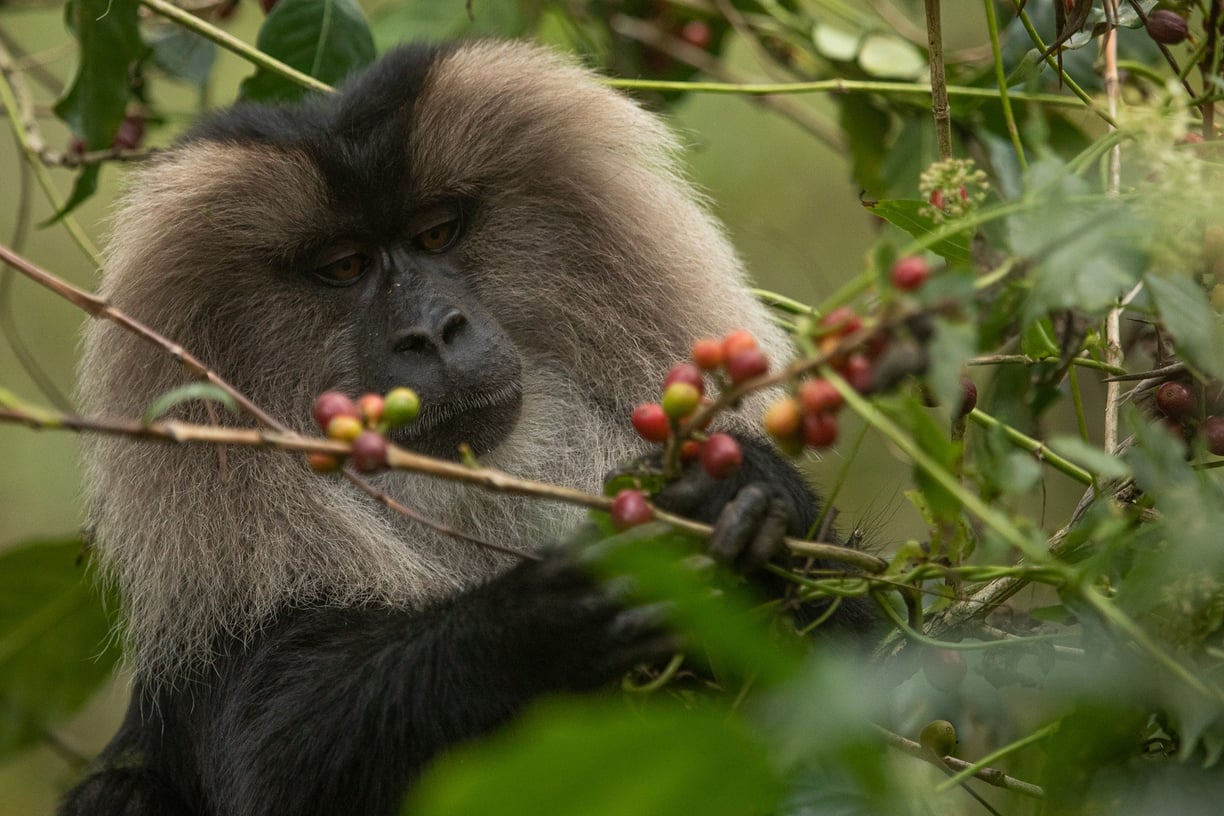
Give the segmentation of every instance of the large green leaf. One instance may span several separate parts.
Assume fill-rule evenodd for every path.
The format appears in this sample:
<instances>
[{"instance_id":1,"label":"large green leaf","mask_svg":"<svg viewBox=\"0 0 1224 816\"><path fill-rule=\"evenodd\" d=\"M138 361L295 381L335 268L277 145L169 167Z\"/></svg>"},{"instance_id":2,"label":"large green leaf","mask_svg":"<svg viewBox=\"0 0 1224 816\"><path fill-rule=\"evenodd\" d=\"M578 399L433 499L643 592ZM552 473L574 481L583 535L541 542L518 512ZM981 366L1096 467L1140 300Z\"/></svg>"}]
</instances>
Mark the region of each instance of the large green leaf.
<instances>
[{"instance_id":1,"label":"large green leaf","mask_svg":"<svg viewBox=\"0 0 1224 816\"><path fill-rule=\"evenodd\" d=\"M375 51L371 34L363 13L355 0L281 0L267 17L258 35L257 46L263 52L312 77L333 85L367 65L374 59ZM293 100L304 94L306 89L274 72L259 67L255 74L243 82L240 91L241 99L255 101Z\"/></svg>"},{"instance_id":2,"label":"large green leaf","mask_svg":"<svg viewBox=\"0 0 1224 816\"><path fill-rule=\"evenodd\" d=\"M82 541L76 540L33 543L0 555L0 758L35 742L56 722L72 714L111 676L118 652L109 638L111 625L80 564Z\"/></svg>"},{"instance_id":3,"label":"large green leaf","mask_svg":"<svg viewBox=\"0 0 1224 816\"><path fill-rule=\"evenodd\" d=\"M1149 273L1145 278L1146 285L1150 288L1163 324L1174 336L1179 352L1196 365L1215 377L1224 377L1224 336L1216 314L1210 305L1207 296L1200 286L1187 277L1165 276Z\"/></svg>"},{"instance_id":4,"label":"large green leaf","mask_svg":"<svg viewBox=\"0 0 1224 816\"><path fill-rule=\"evenodd\" d=\"M781 784L767 761L765 750L743 731L727 711L716 706L687 711L677 707L649 706L637 712L618 700L590 699L582 701L554 701L538 708L506 733L448 757L423 778L403 812L419 816L477 814L581 814L585 816L670 816L690 813L705 816L733 816L773 812L781 794Z\"/></svg>"}]
</instances>

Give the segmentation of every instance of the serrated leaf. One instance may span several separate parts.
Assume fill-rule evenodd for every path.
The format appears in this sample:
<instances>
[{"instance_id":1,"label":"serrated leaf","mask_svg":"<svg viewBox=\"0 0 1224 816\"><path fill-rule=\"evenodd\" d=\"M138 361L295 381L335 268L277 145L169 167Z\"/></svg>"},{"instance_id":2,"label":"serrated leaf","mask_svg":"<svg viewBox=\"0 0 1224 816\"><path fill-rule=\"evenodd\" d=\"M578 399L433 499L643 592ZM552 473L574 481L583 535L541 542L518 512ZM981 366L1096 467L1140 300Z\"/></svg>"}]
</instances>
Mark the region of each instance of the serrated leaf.
<instances>
[{"instance_id":1,"label":"serrated leaf","mask_svg":"<svg viewBox=\"0 0 1224 816\"><path fill-rule=\"evenodd\" d=\"M931 215L927 214L930 206L924 201L907 199L890 199L876 202L868 207L871 212L915 237L921 239L933 232L938 226ZM967 263L970 259L970 233L967 229L933 243L929 249L953 263Z\"/></svg>"},{"instance_id":2,"label":"serrated leaf","mask_svg":"<svg viewBox=\"0 0 1224 816\"><path fill-rule=\"evenodd\" d=\"M257 49L292 67L328 84L336 84L373 61L375 54L372 36L362 11L354 0L281 0L266 18L257 38ZM296 99L305 93L306 89L274 72L261 67L241 85L240 98L250 101L282 101Z\"/></svg>"},{"instance_id":3,"label":"serrated leaf","mask_svg":"<svg viewBox=\"0 0 1224 816\"><path fill-rule=\"evenodd\" d=\"M964 389L962 381L965 364L976 352L977 334L975 325L963 322L955 322L938 317L934 322L934 334L928 350L929 360L927 382L935 396L938 404L946 407L948 414L954 414L962 404L964 397Z\"/></svg>"},{"instance_id":4,"label":"serrated leaf","mask_svg":"<svg viewBox=\"0 0 1224 816\"><path fill-rule=\"evenodd\" d=\"M199 400L219 403L232 413L238 413L238 407L233 397L212 383L196 382L178 387L159 396L150 406L144 414L143 421L148 424L160 417L179 404L190 401Z\"/></svg>"},{"instance_id":5,"label":"serrated leaf","mask_svg":"<svg viewBox=\"0 0 1224 816\"><path fill-rule=\"evenodd\" d=\"M763 750L725 710L713 707L685 711L678 707L648 706L639 711L629 710L619 701L590 698L583 700L553 701L536 708L508 731L444 758L417 784L403 813L424 816L485 813L582 814L586 816L670 816L681 813L723 816L773 812L783 790Z\"/></svg>"},{"instance_id":6,"label":"serrated leaf","mask_svg":"<svg viewBox=\"0 0 1224 816\"><path fill-rule=\"evenodd\" d=\"M1187 278L1149 274L1144 279L1154 299L1163 324L1173 333L1179 353L1212 376L1224 378L1224 334L1206 295L1197 284Z\"/></svg>"},{"instance_id":7,"label":"serrated leaf","mask_svg":"<svg viewBox=\"0 0 1224 816\"><path fill-rule=\"evenodd\" d=\"M118 653L110 638L111 625L79 562L84 547L79 539L51 542L34 542L0 555L0 758L37 742L50 726L74 713L112 674Z\"/></svg>"}]
</instances>

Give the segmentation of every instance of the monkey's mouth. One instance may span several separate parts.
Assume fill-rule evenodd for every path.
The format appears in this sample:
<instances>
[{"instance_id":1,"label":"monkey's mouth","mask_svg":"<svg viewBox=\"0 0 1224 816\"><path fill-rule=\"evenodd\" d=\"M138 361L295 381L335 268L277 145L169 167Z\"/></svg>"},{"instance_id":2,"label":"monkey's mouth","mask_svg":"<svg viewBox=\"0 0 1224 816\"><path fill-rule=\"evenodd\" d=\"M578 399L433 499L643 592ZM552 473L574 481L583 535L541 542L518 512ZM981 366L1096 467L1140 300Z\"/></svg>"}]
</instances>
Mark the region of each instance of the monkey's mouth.
<instances>
[{"instance_id":1,"label":"monkey's mouth","mask_svg":"<svg viewBox=\"0 0 1224 816\"><path fill-rule=\"evenodd\" d=\"M460 445L467 444L475 455L480 456L492 451L506 438L516 425L522 404L522 391L517 383L486 391L467 394L443 402L431 401L422 394L422 410L416 421L389 434L390 440L401 447L423 454L445 459L458 460Z\"/></svg>"}]
</instances>

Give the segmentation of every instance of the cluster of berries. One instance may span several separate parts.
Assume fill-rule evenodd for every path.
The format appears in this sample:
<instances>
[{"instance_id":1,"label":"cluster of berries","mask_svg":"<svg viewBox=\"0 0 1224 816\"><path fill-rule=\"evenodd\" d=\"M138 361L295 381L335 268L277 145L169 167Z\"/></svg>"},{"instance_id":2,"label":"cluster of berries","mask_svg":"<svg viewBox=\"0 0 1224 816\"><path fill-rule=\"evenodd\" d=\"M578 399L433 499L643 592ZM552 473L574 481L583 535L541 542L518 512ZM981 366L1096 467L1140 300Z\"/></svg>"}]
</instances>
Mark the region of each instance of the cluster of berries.
<instances>
[{"instance_id":1,"label":"cluster of berries","mask_svg":"<svg viewBox=\"0 0 1224 816\"><path fill-rule=\"evenodd\" d=\"M404 426L414 421L420 413L420 399L414 391L404 386L392 390L384 396L372 393L365 394L355 401L339 391L326 391L316 399L312 414L318 426L330 439L351 443L350 459L354 467L360 472L374 472L386 466L387 445L386 432ZM331 472L343 467L343 458L329 453L311 453L306 456L311 467L318 472Z\"/></svg>"},{"instance_id":2,"label":"cluster of berries","mask_svg":"<svg viewBox=\"0 0 1224 816\"><path fill-rule=\"evenodd\" d=\"M722 479L733 474L742 464L743 452L738 442L726 433L705 433L705 421L695 423L691 420L698 409L711 402L705 395L706 375L722 385L738 385L768 372L769 362L754 336L746 330L734 330L722 338L702 338L693 343L690 361L676 364L664 378L660 402L642 403L633 412L631 419L634 428L643 439L659 444L677 443L680 462L687 462L697 458L711 478ZM624 489L615 496L611 513L614 528L623 530L649 521L652 515L645 493L635 489Z\"/></svg>"},{"instance_id":3,"label":"cluster of berries","mask_svg":"<svg viewBox=\"0 0 1224 816\"><path fill-rule=\"evenodd\" d=\"M1184 439L1189 439L1196 433L1202 437L1209 452L1218 456L1224 456L1224 384L1213 382L1201 389L1196 383L1188 383L1177 380L1163 382L1156 390L1155 399L1156 408L1166 419L1172 429Z\"/></svg>"}]
</instances>

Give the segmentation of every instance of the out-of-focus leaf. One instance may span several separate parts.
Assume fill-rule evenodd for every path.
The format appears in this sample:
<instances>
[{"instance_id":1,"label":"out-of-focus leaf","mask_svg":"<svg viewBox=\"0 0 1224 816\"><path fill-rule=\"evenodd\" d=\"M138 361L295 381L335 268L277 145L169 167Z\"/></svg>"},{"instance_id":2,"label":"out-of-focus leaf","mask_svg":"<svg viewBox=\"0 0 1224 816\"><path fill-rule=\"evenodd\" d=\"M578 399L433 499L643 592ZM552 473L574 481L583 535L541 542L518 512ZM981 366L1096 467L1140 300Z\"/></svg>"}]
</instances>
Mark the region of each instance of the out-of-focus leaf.
<instances>
[{"instance_id":1,"label":"out-of-focus leaf","mask_svg":"<svg viewBox=\"0 0 1224 816\"><path fill-rule=\"evenodd\" d=\"M852 172L857 183L866 191L881 192L884 184L881 173L887 152L887 139L893 118L868 95L852 95L836 97L839 113L839 124L846 135L853 163Z\"/></svg>"},{"instance_id":2,"label":"out-of-focus leaf","mask_svg":"<svg viewBox=\"0 0 1224 816\"><path fill-rule=\"evenodd\" d=\"M149 424L179 404L187 401L200 400L219 403L232 413L237 413L237 404L231 395L212 383L196 382L181 386L159 396L150 406L145 413L143 421Z\"/></svg>"},{"instance_id":3,"label":"out-of-focus leaf","mask_svg":"<svg viewBox=\"0 0 1224 816\"><path fill-rule=\"evenodd\" d=\"M858 63L867 74L877 77L904 79L922 77L928 69L927 60L914 45L899 37L886 34L870 34L863 40L858 56Z\"/></svg>"},{"instance_id":4,"label":"out-of-focus leaf","mask_svg":"<svg viewBox=\"0 0 1224 816\"><path fill-rule=\"evenodd\" d=\"M472 0L471 5L450 0L414 0L408 3L389 4L382 9L374 12L371 26L374 40L380 52L400 43L412 41L445 41L457 38L489 36L514 37L528 33L538 13L528 8L529 4L499 0Z\"/></svg>"},{"instance_id":5,"label":"out-of-focus leaf","mask_svg":"<svg viewBox=\"0 0 1224 816\"><path fill-rule=\"evenodd\" d=\"M159 24L145 28L145 40L152 49L154 62L169 75L202 88L208 83L216 55L216 46L210 41L180 26L172 24Z\"/></svg>"},{"instance_id":6,"label":"out-of-focus leaf","mask_svg":"<svg viewBox=\"0 0 1224 816\"><path fill-rule=\"evenodd\" d=\"M1102 478L1109 479L1123 478L1130 475L1130 468L1124 461L1108 454L1099 448L1089 445L1077 436L1063 435L1054 435L1048 443L1052 450Z\"/></svg>"},{"instance_id":7,"label":"out-of-focus leaf","mask_svg":"<svg viewBox=\"0 0 1224 816\"><path fill-rule=\"evenodd\" d=\"M670 816L683 813L723 816L773 812L783 790L762 746L751 738L728 711L715 707L687 710L677 707L647 706L637 712L614 700L588 699L580 701L554 701L538 707L505 733L457 753L439 763L417 784L403 813L418 816L457 816L461 814L582 814L586 816Z\"/></svg>"},{"instance_id":8,"label":"out-of-focus leaf","mask_svg":"<svg viewBox=\"0 0 1224 816\"><path fill-rule=\"evenodd\" d=\"M354 0L281 0L265 20L256 41L259 50L314 78L333 85L367 65L374 59L375 51L371 33L361 9ZM256 101L291 100L304 95L305 88L265 68L258 68L254 74L243 82L240 91L241 99Z\"/></svg>"},{"instance_id":9,"label":"out-of-focus leaf","mask_svg":"<svg viewBox=\"0 0 1224 816\"><path fill-rule=\"evenodd\" d=\"M921 200L893 199L876 202L868 207L869 211L895 225L916 238L922 238L935 230L938 225L928 213L929 205ZM970 259L970 230L965 230L938 241L929 248L952 263L967 263Z\"/></svg>"},{"instance_id":10,"label":"out-of-focus leaf","mask_svg":"<svg viewBox=\"0 0 1224 816\"><path fill-rule=\"evenodd\" d=\"M975 354L977 339L975 326L965 322L955 322L939 318L934 321L934 334L929 347L929 367L926 380L939 405L944 406L948 415L955 414L964 400L962 379L965 363Z\"/></svg>"},{"instance_id":11,"label":"out-of-focus leaf","mask_svg":"<svg viewBox=\"0 0 1224 816\"><path fill-rule=\"evenodd\" d=\"M812 39L817 51L824 57L830 60L842 62L852 62L858 54L861 38L859 33L850 31L822 22L814 25Z\"/></svg>"},{"instance_id":12,"label":"out-of-focus leaf","mask_svg":"<svg viewBox=\"0 0 1224 816\"><path fill-rule=\"evenodd\" d=\"M64 541L31 543L0 555L0 758L36 742L49 727L75 712L111 675L119 652L109 640L111 625L79 562L83 544L78 538Z\"/></svg>"},{"instance_id":13,"label":"out-of-focus leaf","mask_svg":"<svg viewBox=\"0 0 1224 816\"><path fill-rule=\"evenodd\" d=\"M1179 352L1196 365L1216 377L1224 377L1224 333L1206 295L1199 286L1188 278L1150 274L1145 277L1146 285L1150 288L1163 324L1174 336Z\"/></svg>"}]
</instances>

